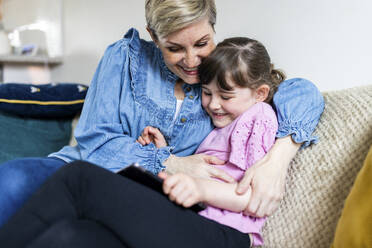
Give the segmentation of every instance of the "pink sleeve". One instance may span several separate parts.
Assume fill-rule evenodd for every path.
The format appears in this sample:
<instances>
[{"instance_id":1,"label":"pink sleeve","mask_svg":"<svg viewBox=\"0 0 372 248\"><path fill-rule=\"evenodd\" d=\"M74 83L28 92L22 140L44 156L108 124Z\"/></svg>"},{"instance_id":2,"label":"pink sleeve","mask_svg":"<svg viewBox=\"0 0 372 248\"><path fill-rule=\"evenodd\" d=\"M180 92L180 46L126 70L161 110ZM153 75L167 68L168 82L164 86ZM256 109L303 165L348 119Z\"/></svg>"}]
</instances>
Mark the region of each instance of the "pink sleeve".
<instances>
[{"instance_id":1,"label":"pink sleeve","mask_svg":"<svg viewBox=\"0 0 372 248\"><path fill-rule=\"evenodd\" d=\"M231 150L230 154L229 161L237 166L242 169L245 170L251 166L256 162L264 157L264 156L269 150L275 142L275 137L278 127L277 121L274 111L273 113L274 116L270 115L259 115L255 116L249 120L242 118L237 124L231 135L230 144Z\"/></svg>"}]
</instances>

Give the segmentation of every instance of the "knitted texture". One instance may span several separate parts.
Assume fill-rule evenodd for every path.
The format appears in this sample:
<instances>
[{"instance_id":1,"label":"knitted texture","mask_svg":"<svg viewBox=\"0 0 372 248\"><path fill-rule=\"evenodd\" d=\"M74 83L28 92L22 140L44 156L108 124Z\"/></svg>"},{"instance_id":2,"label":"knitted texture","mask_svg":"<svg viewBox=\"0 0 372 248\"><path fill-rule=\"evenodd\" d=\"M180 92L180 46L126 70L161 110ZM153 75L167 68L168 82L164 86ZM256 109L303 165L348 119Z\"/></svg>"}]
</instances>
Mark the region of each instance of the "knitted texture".
<instances>
[{"instance_id":1,"label":"knitted texture","mask_svg":"<svg viewBox=\"0 0 372 248\"><path fill-rule=\"evenodd\" d=\"M362 165L372 141L372 85L324 93L325 103L325 109L315 132L320 140L319 144L300 150L292 162L289 169L286 184L286 193L279 208L273 216L269 217L263 229L264 247L310 248L319 247L329 247L333 239L335 229L343 207L344 202Z\"/></svg>"}]
</instances>

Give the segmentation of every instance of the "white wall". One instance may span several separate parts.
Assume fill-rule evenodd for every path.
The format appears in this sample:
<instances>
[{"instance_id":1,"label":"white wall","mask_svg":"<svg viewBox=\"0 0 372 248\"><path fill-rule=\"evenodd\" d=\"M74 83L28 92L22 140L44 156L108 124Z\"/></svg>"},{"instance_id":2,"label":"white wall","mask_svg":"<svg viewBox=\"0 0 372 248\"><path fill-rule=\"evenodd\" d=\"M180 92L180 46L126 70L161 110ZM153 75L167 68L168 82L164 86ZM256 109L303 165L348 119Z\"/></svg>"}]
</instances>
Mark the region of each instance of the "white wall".
<instances>
[{"instance_id":1,"label":"white wall","mask_svg":"<svg viewBox=\"0 0 372 248\"><path fill-rule=\"evenodd\" d=\"M64 40L65 48L64 65L56 67L52 70L52 78L56 81L68 81L89 84L92 78L97 65L107 46L121 38L130 27L135 27L140 31L141 35L145 35L144 1L134 0L126 0L122 1L112 0L64 0ZM147 39L147 36L142 36Z\"/></svg>"},{"instance_id":2,"label":"white wall","mask_svg":"<svg viewBox=\"0 0 372 248\"><path fill-rule=\"evenodd\" d=\"M42 84L50 82L52 77L51 76L51 72L50 68L46 65L34 65L28 66L24 64L19 65L17 64L12 64L8 65L5 65L3 69L4 69L4 79L3 77L4 82L30 83L31 82L35 84Z\"/></svg>"},{"instance_id":3,"label":"white wall","mask_svg":"<svg viewBox=\"0 0 372 248\"><path fill-rule=\"evenodd\" d=\"M304 77L310 79L322 90L329 90L340 89L372 83L369 77L371 68L372 48L372 33L369 26L372 22L372 16L369 12L372 8L372 2L368 0L314 0L310 1L282 0L275 1L265 0L216 0L218 11L217 24L216 28L218 41L230 36L247 36L258 39L266 45L276 66L284 69L289 77ZM134 0L64 0L64 49L65 57L63 65L52 68L51 77L53 81L67 81L89 83L101 56L108 45L121 38L125 31L131 27L135 27L139 30L142 37L149 38L145 30L144 1Z\"/></svg>"},{"instance_id":4,"label":"white wall","mask_svg":"<svg viewBox=\"0 0 372 248\"><path fill-rule=\"evenodd\" d=\"M370 12L372 8L372 1L366 0L314 0L310 1L282 0L275 1L265 0L239 0L231 1L240 7L237 7L223 0L217 0L219 12L219 37L243 35L253 37L263 42L268 49L273 62L279 67L285 70L289 77L304 77L313 81L322 90L329 90L346 88L361 85L372 84L370 77L372 53L372 34L371 30L372 16Z\"/></svg>"}]
</instances>

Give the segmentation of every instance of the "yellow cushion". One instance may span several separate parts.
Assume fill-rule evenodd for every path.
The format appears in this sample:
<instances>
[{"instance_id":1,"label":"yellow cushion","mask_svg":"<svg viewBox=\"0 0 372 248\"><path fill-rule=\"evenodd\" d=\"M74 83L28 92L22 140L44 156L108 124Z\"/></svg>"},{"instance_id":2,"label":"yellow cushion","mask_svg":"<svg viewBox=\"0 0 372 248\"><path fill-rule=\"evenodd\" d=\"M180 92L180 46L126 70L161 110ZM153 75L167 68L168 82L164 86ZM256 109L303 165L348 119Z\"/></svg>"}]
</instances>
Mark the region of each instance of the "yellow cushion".
<instances>
[{"instance_id":1,"label":"yellow cushion","mask_svg":"<svg viewBox=\"0 0 372 248\"><path fill-rule=\"evenodd\" d=\"M330 246L334 248L349 247L372 247L372 147L371 147L363 166L357 177L355 182L345 202L345 205L340 219L337 226L333 244Z\"/></svg>"}]
</instances>

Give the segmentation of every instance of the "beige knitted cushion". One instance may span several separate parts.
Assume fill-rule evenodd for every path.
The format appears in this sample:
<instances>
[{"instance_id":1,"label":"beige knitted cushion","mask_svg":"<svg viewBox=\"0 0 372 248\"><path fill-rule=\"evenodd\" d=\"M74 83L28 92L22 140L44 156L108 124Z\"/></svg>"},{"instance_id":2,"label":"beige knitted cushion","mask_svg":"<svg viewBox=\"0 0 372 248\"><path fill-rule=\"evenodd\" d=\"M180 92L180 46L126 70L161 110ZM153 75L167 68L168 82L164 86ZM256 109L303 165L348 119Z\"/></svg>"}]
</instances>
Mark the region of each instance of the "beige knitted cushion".
<instances>
[{"instance_id":1,"label":"beige knitted cushion","mask_svg":"<svg viewBox=\"0 0 372 248\"><path fill-rule=\"evenodd\" d=\"M291 164L287 177L286 194L279 209L273 216L269 217L263 231L265 247L307 248L322 247L329 247L332 241L337 222L342 210L344 202L349 192L357 173L361 167L363 162L372 143L372 85L324 93L325 103L325 108L315 133L320 139L319 143L308 148L300 150Z\"/></svg>"}]
</instances>

